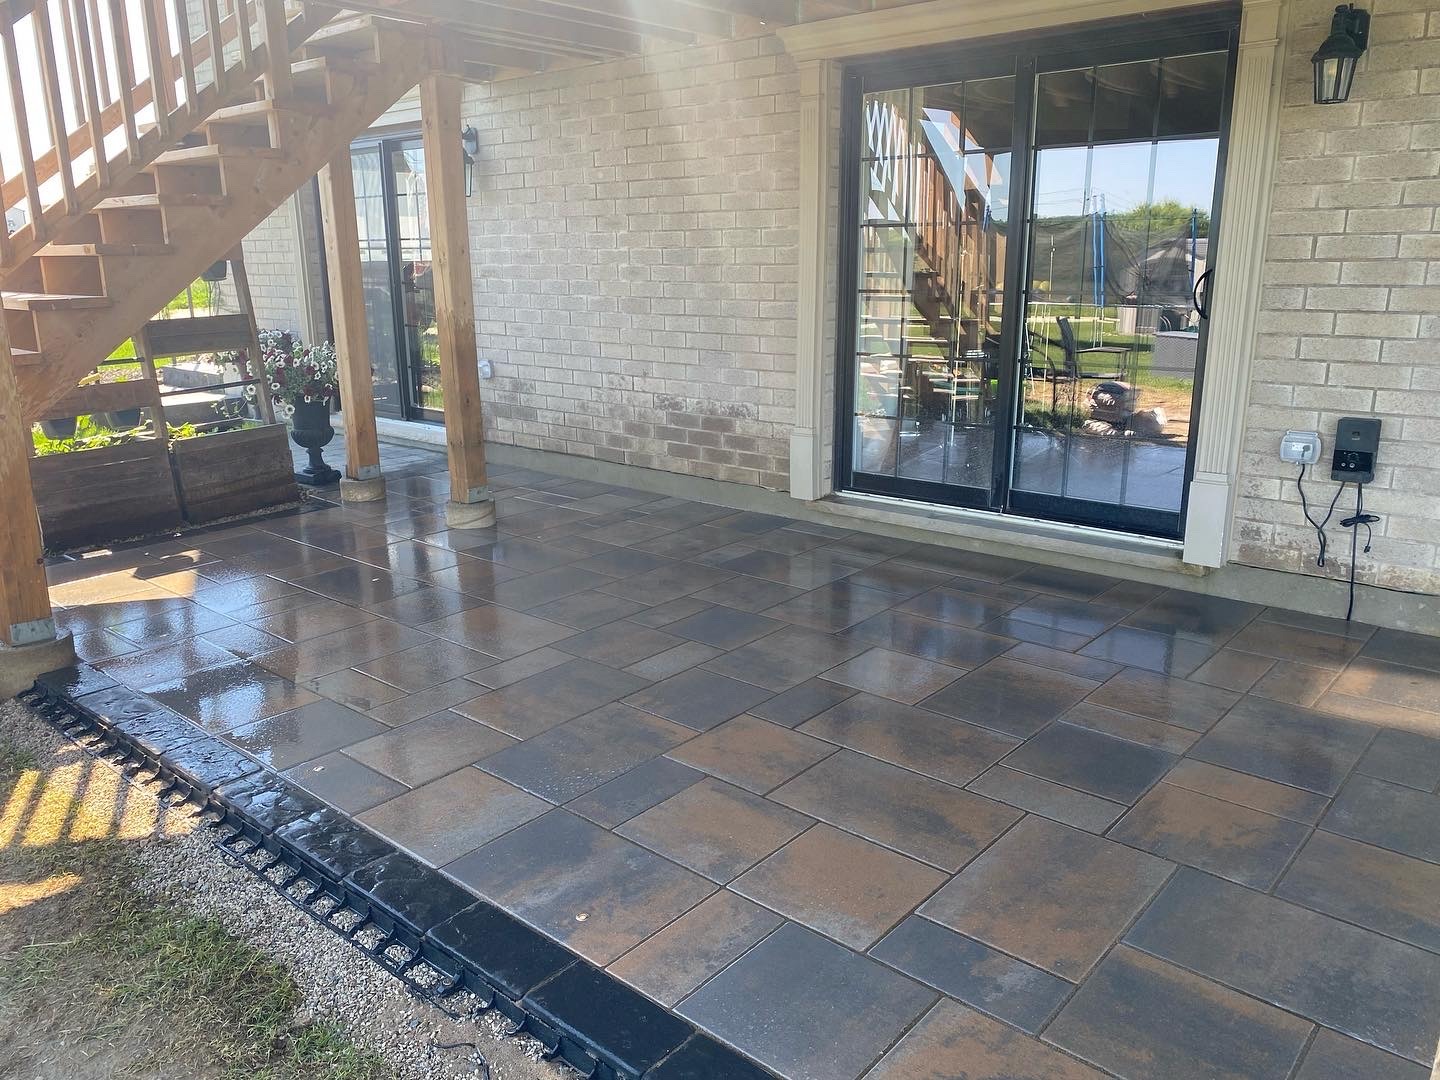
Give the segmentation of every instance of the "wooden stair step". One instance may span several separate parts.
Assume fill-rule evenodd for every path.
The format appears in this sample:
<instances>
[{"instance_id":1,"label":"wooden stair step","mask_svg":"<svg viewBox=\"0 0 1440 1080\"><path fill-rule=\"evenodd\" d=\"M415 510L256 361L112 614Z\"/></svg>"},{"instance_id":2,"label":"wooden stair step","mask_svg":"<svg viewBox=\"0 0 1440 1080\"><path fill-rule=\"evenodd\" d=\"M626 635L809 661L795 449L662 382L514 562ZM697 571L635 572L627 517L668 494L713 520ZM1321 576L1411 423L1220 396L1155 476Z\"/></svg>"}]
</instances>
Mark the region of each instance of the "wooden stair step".
<instances>
[{"instance_id":1,"label":"wooden stair step","mask_svg":"<svg viewBox=\"0 0 1440 1080\"><path fill-rule=\"evenodd\" d=\"M278 159L284 156L282 151L273 148L259 147L235 147L222 145L202 144L202 145L182 147L164 152L155 160L154 165L202 165L216 163L225 158L259 158Z\"/></svg>"},{"instance_id":2,"label":"wooden stair step","mask_svg":"<svg viewBox=\"0 0 1440 1080\"><path fill-rule=\"evenodd\" d=\"M304 49L336 50L358 54L373 50L376 43L377 28L375 20L366 14L333 21L320 28L303 42Z\"/></svg>"},{"instance_id":3,"label":"wooden stair step","mask_svg":"<svg viewBox=\"0 0 1440 1080\"><path fill-rule=\"evenodd\" d=\"M380 68L378 63L360 56L351 56L336 54L300 59L292 64L292 79L299 81L309 80L320 81L322 77L333 73L337 73L360 77L372 74Z\"/></svg>"},{"instance_id":4,"label":"wooden stair step","mask_svg":"<svg viewBox=\"0 0 1440 1080\"><path fill-rule=\"evenodd\" d=\"M160 243L145 244L109 243L88 243L86 244L50 244L38 251L37 255L43 257L82 257L105 256L130 257L163 256L171 254L175 251L173 245Z\"/></svg>"},{"instance_id":5,"label":"wooden stair step","mask_svg":"<svg viewBox=\"0 0 1440 1080\"><path fill-rule=\"evenodd\" d=\"M227 196L212 194L178 193L163 194L152 194L117 196L103 200L95 206L97 210L121 210L187 206L192 207L217 207L225 205L228 201Z\"/></svg>"},{"instance_id":6,"label":"wooden stair step","mask_svg":"<svg viewBox=\"0 0 1440 1080\"><path fill-rule=\"evenodd\" d=\"M102 308L111 306L111 300L105 296L94 296L40 293L4 292L3 297L4 308L8 310L37 311L60 311Z\"/></svg>"},{"instance_id":7,"label":"wooden stair step","mask_svg":"<svg viewBox=\"0 0 1440 1080\"><path fill-rule=\"evenodd\" d=\"M334 107L326 103L308 102L296 99L277 102L268 100L245 102L215 110L203 122L204 126L219 124L267 124L273 114L287 112L313 116L324 116Z\"/></svg>"}]
</instances>

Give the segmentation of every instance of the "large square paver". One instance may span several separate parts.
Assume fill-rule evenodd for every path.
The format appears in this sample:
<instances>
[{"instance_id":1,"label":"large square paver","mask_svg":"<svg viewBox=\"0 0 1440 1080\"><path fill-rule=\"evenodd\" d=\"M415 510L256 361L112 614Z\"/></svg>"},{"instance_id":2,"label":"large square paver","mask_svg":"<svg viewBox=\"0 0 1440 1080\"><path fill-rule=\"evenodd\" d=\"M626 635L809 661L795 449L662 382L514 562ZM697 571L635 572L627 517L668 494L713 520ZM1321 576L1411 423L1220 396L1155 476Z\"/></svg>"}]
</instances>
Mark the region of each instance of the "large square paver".
<instances>
[{"instance_id":1,"label":"large square paver","mask_svg":"<svg viewBox=\"0 0 1440 1080\"><path fill-rule=\"evenodd\" d=\"M616 832L716 881L724 884L797 836L811 824L813 819L719 780L709 778L691 786L618 827Z\"/></svg>"},{"instance_id":2,"label":"large square paver","mask_svg":"<svg viewBox=\"0 0 1440 1080\"><path fill-rule=\"evenodd\" d=\"M487 604L421 625L425 632L501 659L509 659L567 638L575 633L573 628L494 605Z\"/></svg>"},{"instance_id":3,"label":"large square paver","mask_svg":"<svg viewBox=\"0 0 1440 1080\"><path fill-rule=\"evenodd\" d=\"M598 965L608 964L703 900L716 889L713 883L635 844L557 808L445 867L450 875Z\"/></svg>"},{"instance_id":4,"label":"large square paver","mask_svg":"<svg viewBox=\"0 0 1440 1080\"><path fill-rule=\"evenodd\" d=\"M608 828L612 828L705 778L704 773L666 757L658 757L647 760L566 804L568 810Z\"/></svg>"},{"instance_id":5,"label":"large square paver","mask_svg":"<svg viewBox=\"0 0 1440 1080\"><path fill-rule=\"evenodd\" d=\"M731 884L736 891L852 947L866 949L946 880L942 872L821 823L774 854Z\"/></svg>"},{"instance_id":6,"label":"large square paver","mask_svg":"<svg viewBox=\"0 0 1440 1080\"><path fill-rule=\"evenodd\" d=\"M1431 1070L1325 1028L1320 1028L1304 1058L1294 1080L1432 1080Z\"/></svg>"},{"instance_id":7,"label":"large square paver","mask_svg":"<svg viewBox=\"0 0 1440 1080\"><path fill-rule=\"evenodd\" d=\"M1324 830L1435 863L1440 863L1440 797L1365 775L1354 775L1344 786L1321 823Z\"/></svg>"},{"instance_id":8,"label":"large square paver","mask_svg":"<svg viewBox=\"0 0 1440 1080\"><path fill-rule=\"evenodd\" d=\"M1440 953L1440 866L1324 831L1316 831L1290 866L1275 891L1278 896Z\"/></svg>"},{"instance_id":9,"label":"large square paver","mask_svg":"<svg viewBox=\"0 0 1440 1080\"><path fill-rule=\"evenodd\" d=\"M567 722L516 745L509 746L479 763L482 768L555 803L568 802L694 736L691 730L617 702Z\"/></svg>"},{"instance_id":10,"label":"large square paver","mask_svg":"<svg viewBox=\"0 0 1440 1080\"><path fill-rule=\"evenodd\" d=\"M517 738L528 738L647 686L645 679L590 660L574 659L476 697L455 707L456 712Z\"/></svg>"},{"instance_id":11,"label":"large square paver","mask_svg":"<svg viewBox=\"0 0 1440 1080\"><path fill-rule=\"evenodd\" d=\"M908 704L912 704L950 684L964 672L959 669L887 649L876 647L825 672L824 679Z\"/></svg>"},{"instance_id":12,"label":"large square paver","mask_svg":"<svg viewBox=\"0 0 1440 1080\"><path fill-rule=\"evenodd\" d=\"M445 864L549 810L547 802L474 768L463 768L384 802L358 816L362 822L408 852L435 865Z\"/></svg>"},{"instance_id":13,"label":"large square paver","mask_svg":"<svg viewBox=\"0 0 1440 1080\"><path fill-rule=\"evenodd\" d=\"M1325 795L1333 795L1362 754L1375 731L1369 725L1278 702L1247 696L1190 750L1191 757Z\"/></svg>"},{"instance_id":14,"label":"large square paver","mask_svg":"<svg viewBox=\"0 0 1440 1080\"><path fill-rule=\"evenodd\" d=\"M754 792L767 793L837 750L834 745L744 713L669 752L672 758Z\"/></svg>"},{"instance_id":15,"label":"large square paver","mask_svg":"<svg viewBox=\"0 0 1440 1080\"><path fill-rule=\"evenodd\" d=\"M1183 1076L1202 1076L1216 1080L1253 1080L1288 1076L1313 1029L1310 1023L1123 945L1108 956L1045 1031L1046 1040L1130 1080L1168 1080Z\"/></svg>"},{"instance_id":16,"label":"large square paver","mask_svg":"<svg viewBox=\"0 0 1440 1080\"><path fill-rule=\"evenodd\" d=\"M237 729L224 736L227 741L278 771L385 732L386 726L338 703L321 699L301 707Z\"/></svg>"},{"instance_id":17,"label":"large square paver","mask_svg":"<svg viewBox=\"0 0 1440 1080\"><path fill-rule=\"evenodd\" d=\"M707 731L771 696L768 690L705 670L693 669L670 677L636 692L626 698L626 703L697 731Z\"/></svg>"},{"instance_id":18,"label":"large square paver","mask_svg":"<svg viewBox=\"0 0 1440 1080\"><path fill-rule=\"evenodd\" d=\"M842 750L772 792L770 799L953 873L1021 817L1021 813L999 803L849 750Z\"/></svg>"},{"instance_id":19,"label":"large square paver","mask_svg":"<svg viewBox=\"0 0 1440 1080\"><path fill-rule=\"evenodd\" d=\"M608 970L663 1004L672 1007L700 985L735 960L783 923L782 917L728 890L719 891L610 965Z\"/></svg>"},{"instance_id":20,"label":"large square paver","mask_svg":"<svg viewBox=\"0 0 1440 1080\"><path fill-rule=\"evenodd\" d=\"M943 999L868 1072L863 1080L949 1080L962 1077L968 1080L1103 1080L1104 1074L1018 1031L955 1002Z\"/></svg>"},{"instance_id":21,"label":"large square paver","mask_svg":"<svg viewBox=\"0 0 1440 1080\"><path fill-rule=\"evenodd\" d=\"M1182 869L1126 935L1126 942L1233 988L1420 1063L1432 1062L1440 1034L1440 956L1195 870Z\"/></svg>"},{"instance_id":22,"label":"large square paver","mask_svg":"<svg viewBox=\"0 0 1440 1080\"><path fill-rule=\"evenodd\" d=\"M884 966L794 924L786 924L679 1005L680 1014L790 1080L853 1080L937 998L935 993Z\"/></svg>"},{"instance_id":23,"label":"large square paver","mask_svg":"<svg viewBox=\"0 0 1440 1080\"><path fill-rule=\"evenodd\" d=\"M441 712L390 730L346 748L347 755L407 785L414 787L475 762L514 744L514 740L498 731L452 712Z\"/></svg>"},{"instance_id":24,"label":"large square paver","mask_svg":"<svg viewBox=\"0 0 1440 1080\"><path fill-rule=\"evenodd\" d=\"M906 974L980 1010L1030 1032L1038 1032L1074 988L1072 984L920 916L912 915L868 951L870 955L882 960Z\"/></svg>"},{"instance_id":25,"label":"large square paver","mask_svg":"<svg viewBox=\"0 0 1440 1080\"><path fill-rule=\"evenodd\" d=\"M919 708L861 692L806 722L797 730L957 786L969 782L1017 746L1018 740Z\"/></svg>"},{"instance_id":26,"label":"large square paver","mask_svg":"<svg viewBox=\"0 0 1440 1080\"><path fill-rule=\"evenodd\" d=\"M778 692L787 690L865 651L869 647L863 642L850 641L796 625L780 630L706 663L704 669Z\"/></svg>"},{"instance_id":27,"label":"large square paver","mask_svg":"<svg viewBox=\"0 0 1440 1080\"><path fill-rule=\"evenodd\" d=\"M1115 802L1132 803L1161 777L1178 759L1173 754L1089 729L1065 723L1054 723L1024 743L1004 760L1005 765Z\"/></svg>"},{"instance_id":28,"label":"large square paver","mask_svg":"<svg viewBox=\"0 0 1440 1080\"><path fill-rule=\"evenodd\" d=\"M1021 738L1034 734L1096 688L1098 684L1094 681L1000 657L968 674L921 702L923 707Z\"/></svg>"},{"instance_id":29,"label":"large square paver","mask_svg":"<svg viewBox=\"0 0 1440 1080\"><path fill-rule=\"evenodd\" d=\"M1150 790L1107 835L1111 838L1174 861L1197 867L1263 891L1270 888L1309 834L1310 827L1162 782Z\"/></svg>"},{"instance_id":30,"label":"large square paver","mask_svg":"<svg viewBox=\"0 0 1440 1080\"><path fill-rule=\"evenodd\" d=\"M1174 868L1171 863L1113 842L1036 817L1027 818L991 846L919 909L921 914L1074 982L1083 977L1161 886Z\"/></svg>"}]
</instances>

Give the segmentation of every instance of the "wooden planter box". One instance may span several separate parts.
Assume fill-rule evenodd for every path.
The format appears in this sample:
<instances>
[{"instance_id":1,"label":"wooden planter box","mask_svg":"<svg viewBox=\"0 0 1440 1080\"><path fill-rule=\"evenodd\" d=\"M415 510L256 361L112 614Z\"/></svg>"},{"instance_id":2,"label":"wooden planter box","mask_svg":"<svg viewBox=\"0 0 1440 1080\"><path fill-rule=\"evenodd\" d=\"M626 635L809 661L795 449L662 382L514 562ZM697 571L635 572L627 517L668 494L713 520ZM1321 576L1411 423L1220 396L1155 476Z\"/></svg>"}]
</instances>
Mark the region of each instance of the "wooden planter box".
<instances>
[{"instance_id":1,"label":"wooden planter box","mask_svg":"<svg viewBox=\"0 0 1440 1080\"><path fill-rule=\"evenodd\" d=\"M276 424L174 441L171 445L175 479L186 522L197 524L295 501L299 498L285 426Z\"/></svg>"},{"instance_id":2,"label":"wooden planter box","mask_svg":"<svg viewBox=\"0 0 1440 1080\"><path fill-rule=\"evenodd\" d=\"M60 550L99 545L176 528L184 522L198 524L295 501L299 498L286 429L278 424L174 441L168 451L157 441L146 439L107 448L71 452L30 459L30 468L46 548Z\"/></svg>"},{"instance_id":3,"label":"wooden planter box","mask_svg":"<svg viewBox=\"0 0 1440 1080\"><path fill-rule=\"evenodd\" d=\"M178 527L182 518L167 451L157 440L140 440L122 445L35 458L29 462L45 544L52 550L94 545Z\"/></svg>"}]
</instances>

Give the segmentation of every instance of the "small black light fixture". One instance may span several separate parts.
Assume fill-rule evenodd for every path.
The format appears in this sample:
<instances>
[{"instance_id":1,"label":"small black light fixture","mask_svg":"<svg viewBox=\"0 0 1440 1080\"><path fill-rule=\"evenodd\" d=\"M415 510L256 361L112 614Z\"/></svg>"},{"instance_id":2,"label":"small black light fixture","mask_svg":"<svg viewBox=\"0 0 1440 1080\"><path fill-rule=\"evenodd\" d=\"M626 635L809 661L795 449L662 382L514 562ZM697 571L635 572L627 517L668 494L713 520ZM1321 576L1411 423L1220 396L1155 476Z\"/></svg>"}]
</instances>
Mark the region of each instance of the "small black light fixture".
<instances>
[{"instance_id":1,"label":"small black light fixture","mask_svg":"<svg viewBox=\"0 0 1440 1080\"><path fill-rule=\"evenodd\" d=\"M1329 35L1312 56L1314 72L1314 103L1319 104L1343 103L1349 98L1358 59L1363 55L1367 47L1370 16L1368 12L1348 4L1335 7Z\"/></svg>"},{"instance_id":2,"label":"small black light fixture","mask_svg":"<svg viewBox=\"0 0 1440 1080\"><path fill-rule=\"evenodd\" d=\"M467 198L473 194L474 161L479 151L478 131L471 125L467 125L461 132L462 150L464 162L465 188L465 194Z\"/></svg>"}]
</instances>

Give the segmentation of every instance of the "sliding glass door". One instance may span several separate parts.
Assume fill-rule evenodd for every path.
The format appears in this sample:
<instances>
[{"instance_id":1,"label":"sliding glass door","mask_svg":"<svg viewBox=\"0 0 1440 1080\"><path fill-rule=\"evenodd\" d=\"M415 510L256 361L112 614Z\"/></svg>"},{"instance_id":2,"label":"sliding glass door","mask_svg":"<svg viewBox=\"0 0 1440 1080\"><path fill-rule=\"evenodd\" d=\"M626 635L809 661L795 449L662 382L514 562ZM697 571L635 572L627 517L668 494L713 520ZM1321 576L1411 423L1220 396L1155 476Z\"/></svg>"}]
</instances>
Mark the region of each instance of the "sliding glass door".
<instances>
[{"instance_id":1,"label":"sliding glass door","mask_svg":"<svg viewBox=\"0 0 1440 1080\"><path fill-rule=\"evenodd\" d=\"M1148 25L1143 39L1127 42L1123 31L1097 36L1089 49L1076 35L1033 47L939 59L921 67L869 66L852 75L848 145L857 183L847 199L856 229L848 267L853 298L842 319L844 401L841 472L852 489L1162 536L1180 536L1197 386L1203 366L1207 290L1231 61L1231 27L1213 24L1172 39Z\"/></svg>"},{"instance_id":2,"label":"sliding glass door","mask_svg":"<svg viewBox=\"0 0 1440 1080\"><path fill-rule=\"evenodd\" d=\"M443 415L438 338L436 326L425 163L420 138L400 135L357 143L351 147L361 253L362 275L377 414L399 418L439 420Z\"/></svg>"}]
</instances>

